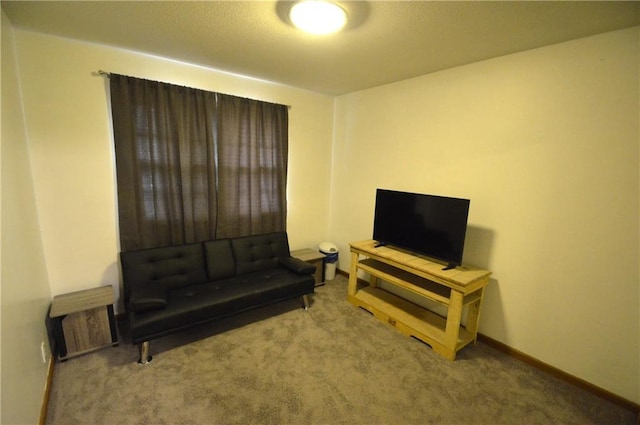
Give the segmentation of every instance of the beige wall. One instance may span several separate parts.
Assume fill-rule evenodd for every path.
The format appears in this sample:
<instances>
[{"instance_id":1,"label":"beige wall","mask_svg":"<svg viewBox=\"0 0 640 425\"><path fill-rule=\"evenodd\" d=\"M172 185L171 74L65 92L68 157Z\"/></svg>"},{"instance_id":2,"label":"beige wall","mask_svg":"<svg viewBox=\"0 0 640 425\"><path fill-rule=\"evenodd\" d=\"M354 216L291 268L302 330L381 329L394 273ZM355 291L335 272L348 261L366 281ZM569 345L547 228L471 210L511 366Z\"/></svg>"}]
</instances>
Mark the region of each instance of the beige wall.
<instances>
[{"instance_id":1,"label":"beige wall","mask_svg":"<svg viewBox=\"0 0 640 425\"><path fill-rule=\"evenodd\" d=\"M108 79L95 75L98 70L102 70L284 104L290 105L288 200L288 230L291 248L314 247L325 238L328 227L328 206L333 113L333 98L276 84L215 71L158 57L24 31L15 30L34 179L51 290L54 295L84 288L107 284L119 287L117 222L114 168L108 97Z\"/></svg>"},{"instance_id":2,"label":"beige wall","mask_svg":"<svg viewBox=\"0 0 640 425\"><path fill-rule=\"evenodd\" d=\"M348 270L348 242L371 238L376 187L471 198L471 205L465 261L493 270L493 281L488 288L479 331L529 355L630 400L640 403L639 352L639 257L639 28L633 28L494 59L344 96L337 99L330 229L332 238L340 244L340 268Z\"/></svg>"},{"instance_id":3,"label":"beige wall","mask_svg":"<svg viewBox=\"0 0 640 425\"><path fill-rule=\"evenodd\" d=\"M35 197L30 195L22 220L6 210L5 185L20 194L30 193L24 185L5 180L5 97L12 106L19 107L20 93L5 95L5 74L16 75L16 61L6 55L5 19L3 15L2 77L3 81L3 150L2 265L6 265L5 222L25 227L31 236L24 253L43 252L27 281L36 281L36 294L8 285L16 292L7 298L4 267L2 298L2 362L20 350L5 351L5 310L12 298L25 297L40 320L43 297L104 284L118 286L116 207L106 79L93 75L99 69L290 105L289 234L293 250L329 239L341 247L340 268L348 270L348 242L371 237L375 187L384 187L472 198L470 224L465 260L494 271L481 320L481 332L532 356L633 401L640 402L639 302L639 162L638 28L587 38L466 66L335 98L142 54L17 30L15 36L27 133L21 125L22 115L10 129L18 134L15 150L29 159L9 166L27 182L32 174ZM34 355L34 347L45 330L27 329L27 356ZM30 396L26 403L41 403L41 397ZM31 381L43 385L38 371ZM42 245L36 241L39 227Z\"/></svg>"},{"instance_id":4,"label":"beige wall","mask_svg":"<svg viewBox=\"0 0 640 425\"><path fill-rule=\"evenodd\" d=\"M1 90L1 219L1 264L1 356L2 362L1 385L2 405L0 422L4 424L37 424L43 397L48 363L42 360L41 343L46 342L46 356L50 358L45 323L49 302L51 296L41 241L24 119L18 81L18 69L16 64L13 31L10 23L2 11Z\"/></svg>"}]
</instances>

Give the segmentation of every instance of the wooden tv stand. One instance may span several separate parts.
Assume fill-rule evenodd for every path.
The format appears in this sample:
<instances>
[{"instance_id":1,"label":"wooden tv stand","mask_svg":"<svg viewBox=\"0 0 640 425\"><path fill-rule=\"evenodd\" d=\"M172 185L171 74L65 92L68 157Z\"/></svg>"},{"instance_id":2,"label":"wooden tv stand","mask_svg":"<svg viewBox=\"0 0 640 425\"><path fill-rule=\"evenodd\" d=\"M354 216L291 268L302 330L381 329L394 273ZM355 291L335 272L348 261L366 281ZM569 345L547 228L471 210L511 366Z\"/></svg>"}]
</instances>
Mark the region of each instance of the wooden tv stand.
<instances>
[{"instance_id":1,"label":"wooden tv stand","mask_svg":"<svg viewBox=\"0 0 640 425\"><path fill-rule=\"evenodd\" d=\"M405 335L413 336L427 343L438 353L450 360L455 360L456 353L471 342L476 343L479 317L484 288L489 282L490 271L464 266L449 270L442 270L444 265L390 246L375 247L376 242L372 240L350 243L351 257L348 292L348 301L370 312L377 318L393 326ZM418 305L378 287L378 279L444 306L447 311L446 318ZM357 276L359 269L369 274L369 286L359 288ZM461 324L464 308L468 308L466 325Z\"/></svg>"}]
</instances>

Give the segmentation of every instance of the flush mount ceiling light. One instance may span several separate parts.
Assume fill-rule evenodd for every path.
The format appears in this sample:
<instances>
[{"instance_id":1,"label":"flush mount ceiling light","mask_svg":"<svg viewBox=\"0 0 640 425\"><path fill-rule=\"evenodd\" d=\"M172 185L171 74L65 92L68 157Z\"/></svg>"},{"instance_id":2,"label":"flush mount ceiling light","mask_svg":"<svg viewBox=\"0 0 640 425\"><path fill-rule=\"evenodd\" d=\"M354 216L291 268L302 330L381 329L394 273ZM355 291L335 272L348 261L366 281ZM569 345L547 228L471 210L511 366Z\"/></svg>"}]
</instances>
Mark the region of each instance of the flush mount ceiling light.
<instances>
[{"instance_id":1,"label":"flush mount ceiling light","mask_svg":"<svg viewBox=\"0 0 640 425\"><path fill-rule=\"evenodd\" d=\"M289 13L289 17L294 25L303 31L318 35L328 34L336 32L343 28L347 22L347 14L345 10L337 4L326 1L316 0L308 0L306 1L301 1L292 6Z\"/></svg>"}]
</instances>

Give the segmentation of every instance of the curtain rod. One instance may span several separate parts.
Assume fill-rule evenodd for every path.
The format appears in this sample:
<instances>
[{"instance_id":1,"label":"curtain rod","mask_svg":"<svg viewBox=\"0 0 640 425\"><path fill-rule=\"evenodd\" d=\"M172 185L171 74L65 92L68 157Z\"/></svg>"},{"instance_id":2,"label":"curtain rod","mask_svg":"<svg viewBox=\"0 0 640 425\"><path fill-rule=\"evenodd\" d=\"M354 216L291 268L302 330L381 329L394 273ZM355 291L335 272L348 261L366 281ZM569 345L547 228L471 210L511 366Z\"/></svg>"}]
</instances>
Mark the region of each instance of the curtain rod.
<instances>
[{"instance_id":1,"label":"curtain rod","mask_svg":"<svg viewBox=\"0 0 640 425\"><path fill-rule=\"evenodd\" d=\"M109 72L102 70L98 70L98 74L105 77L110 78L112 74ZM292 105L285 105L283 106L287 106L288 110L290 110L292 109ZM257 100L263 102L264 102L263 100L255 99L249 99L252 100ZM270 102L268 103L272 103L274 102ZM136 78L138 77L133 77ZM170 84L172 83L167 83ZM231 95L234 96L236 95Z\"/></svg>"}]
</instances>

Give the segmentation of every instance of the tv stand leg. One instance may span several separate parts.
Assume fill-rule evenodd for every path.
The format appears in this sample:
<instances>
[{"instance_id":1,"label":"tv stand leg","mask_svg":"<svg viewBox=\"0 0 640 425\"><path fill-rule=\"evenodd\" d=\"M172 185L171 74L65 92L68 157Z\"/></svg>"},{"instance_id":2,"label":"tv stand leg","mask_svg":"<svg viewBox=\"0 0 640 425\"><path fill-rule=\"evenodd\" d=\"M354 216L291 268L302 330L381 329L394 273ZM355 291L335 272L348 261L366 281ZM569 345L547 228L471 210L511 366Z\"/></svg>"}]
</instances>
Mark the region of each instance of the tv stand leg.
<instances>
[{"instance_id":1,"label":"tv stand leg","mask_svg":"<svg viewBox=\"0 0 640 425\"><path fill-rule=\"evenodd\" d=\"M349 278L348 289L348 296L352 297L356 295L357 289L357 273L359 258L359 254L352 251L351 256L351 261Z\"/></svg>"},{"instance_id":2,"label":"tv stand leg","mask_svg":"<svg viewBox=\"0 0 640 425\"><path fill-rule=\"evenodd\" d=\"M450 303L446 323L444 344L445 348L453 357L455 359L457 345L460 329L461 318L463 310L463 293L452 289L450 297Z\"/></svg>"},{"instance_id":3,"label":"tv stand leg","mask_svg":"<svg viewBox=\"0 0 640 425\"><path fill-rule=\"evenodd\" d=\"M477 344L477 334L480 315L480 307L483 299L484 287L479 289L480 293L480 298L468 306L468 310L466 330L474 336L473 344Z\"/></svg>"}]
</instances>

